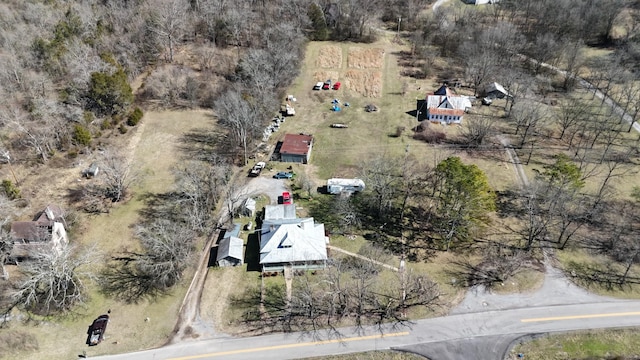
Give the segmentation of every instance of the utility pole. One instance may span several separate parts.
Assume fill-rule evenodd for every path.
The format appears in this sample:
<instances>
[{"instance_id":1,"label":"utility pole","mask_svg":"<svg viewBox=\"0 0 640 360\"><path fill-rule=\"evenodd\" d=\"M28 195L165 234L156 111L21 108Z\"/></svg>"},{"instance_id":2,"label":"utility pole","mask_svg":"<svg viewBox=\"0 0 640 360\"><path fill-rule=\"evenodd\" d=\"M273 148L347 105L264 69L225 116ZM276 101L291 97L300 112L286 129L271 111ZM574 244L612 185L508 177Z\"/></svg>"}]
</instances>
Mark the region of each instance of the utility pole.
<instances>
[{"instance_id":1,"label":"utility pole","mask_svg":"<svg viewBox=\"0 0 640 360\"><path fill-rule=\"evenodd\" d=\"M399 37L400 30L401 18L402 17L398 17L398 21L397 36Z\"/></svg>"}]
</instances>

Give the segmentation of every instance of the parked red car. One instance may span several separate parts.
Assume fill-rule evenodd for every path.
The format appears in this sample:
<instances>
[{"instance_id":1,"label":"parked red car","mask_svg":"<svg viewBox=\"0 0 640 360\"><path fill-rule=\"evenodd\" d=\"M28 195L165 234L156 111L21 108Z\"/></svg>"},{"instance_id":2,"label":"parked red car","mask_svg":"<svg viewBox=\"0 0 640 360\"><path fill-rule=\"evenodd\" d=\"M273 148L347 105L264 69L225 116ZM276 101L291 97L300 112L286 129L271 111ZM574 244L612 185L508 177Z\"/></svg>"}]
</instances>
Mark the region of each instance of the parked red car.
<instances>
[{"instance_id":1,"label":"parked red car","mask_svg":"<svg viewBox=\"0 0 640 360\"><path fill-rule=\"evenodd\" d=\"M341 85L341 83L340 82L336 82L333 86L333 90L339 90Z\"/></svg>"},{"instance_id":2,"label":"parked red car","mask_svg":"<svg viewBox=\"0 0 640 360\"><path fill-rule=\"evenodd\" d=\"M283 192L282 195L282 203L285 204L291 204L291 196L289 192Z\"/></svg>"},{"instance_id":3,"label":"parked red car","mask_svg":"<svg viewBox=\"0 0 640 360\"><path fill-rule=\"evenodd\" d=\"M322 88L323 90L327 90L331 89L331 80L329 79L325 81Z\"/></svg>"}]
</instances>

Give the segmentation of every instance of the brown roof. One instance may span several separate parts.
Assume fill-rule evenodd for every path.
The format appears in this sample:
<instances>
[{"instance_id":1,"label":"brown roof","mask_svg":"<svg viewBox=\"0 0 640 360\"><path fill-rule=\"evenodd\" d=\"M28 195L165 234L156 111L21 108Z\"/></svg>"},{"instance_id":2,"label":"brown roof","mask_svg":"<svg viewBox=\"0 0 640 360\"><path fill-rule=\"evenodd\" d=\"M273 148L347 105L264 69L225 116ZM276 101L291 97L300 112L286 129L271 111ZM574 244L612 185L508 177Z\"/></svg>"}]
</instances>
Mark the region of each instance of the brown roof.
<instances>
[{"instance_id":1,"label":"brown roof","mask_svg":"<svg viewBox=\"0 0 640 360\"><path fill-rule=\"evenodd\" d=\"M457 116L461 116L464 114L464 110L459 109L439 108L429 108L431 109L428 109L430 115L444 115Z\"/></svg>"},{"instance_id":2,"label":"brown roof","mask_svg":"<svg viewBox=\"0 0 640 360\"><path fill-rule=\"evenodd\" d=\"M281 154L303 155L307 155L313 138L311 135L295 134L285 134L285 135L280 151Z\"/></svg>"},{"instance_id":3,"label":"brown roof","mask_svg":"<svg viewBox=\"0 0 640 360\"><path fill-rule=\"evenodd\" d=\"M19 221L11 223L11 235L14 241L25 241L29 242L36 241L46 241L50 240L51 236L50 231L48 224L44 225L34 221Z\"/></svg>"},{"instance_id":4,"label":"brown roof","mask_svg":"<svg viewBox=\"0 0 640 360\"><path fill-rule=\"evenodd\" d=\"M50 204L36 216L34 220L40 224L45 225L49 225L53 221L57 221L61 222L64 215L64 211L57 205Z\"/></svg>"}]
</instances>

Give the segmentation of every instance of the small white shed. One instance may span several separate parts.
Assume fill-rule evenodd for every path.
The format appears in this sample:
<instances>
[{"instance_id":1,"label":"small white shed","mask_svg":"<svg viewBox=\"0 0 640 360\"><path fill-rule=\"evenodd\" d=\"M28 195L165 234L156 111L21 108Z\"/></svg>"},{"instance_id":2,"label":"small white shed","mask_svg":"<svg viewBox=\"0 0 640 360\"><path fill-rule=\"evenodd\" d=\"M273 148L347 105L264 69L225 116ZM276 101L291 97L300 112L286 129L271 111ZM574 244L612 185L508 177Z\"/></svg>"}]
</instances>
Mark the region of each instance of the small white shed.
<instances>
[{"instance_id":1,"label":"small white shed","mask_svg":"<svg viewBox=\"0 0 640 360\"><path fill-rule=\"evenodd\" d=\"M360 179L356 178L352 179L337 178L327 179L327 191L331 194L339 194L344 192L349 193L357 192L365 190L365 183Z\"/></svg>"},{"instance_id":2,"label":"small white shed","mask_svg":"<svg viewBox=\"0 0 640 360\"><path fill-rule=\"evenodd\" d=\"M244 216L253 217L255 216L256 206L256 201L252 198L247 198L244 203L243 210L243 214Z\"/></svg>"}]
</instances>

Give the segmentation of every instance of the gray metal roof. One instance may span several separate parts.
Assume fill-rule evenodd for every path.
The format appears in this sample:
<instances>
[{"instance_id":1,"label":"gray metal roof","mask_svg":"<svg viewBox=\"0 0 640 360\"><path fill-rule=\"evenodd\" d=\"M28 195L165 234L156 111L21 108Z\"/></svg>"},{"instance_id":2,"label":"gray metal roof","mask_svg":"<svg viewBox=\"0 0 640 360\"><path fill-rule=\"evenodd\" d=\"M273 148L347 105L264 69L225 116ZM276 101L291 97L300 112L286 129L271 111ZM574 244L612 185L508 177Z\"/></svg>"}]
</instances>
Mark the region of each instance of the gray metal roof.
<instances>
[{"instance_id":1,"label":"gray metal roof","mask_svg":"<svg viewBox=\"0 0 640 360\"><path fill-rule=\"evenodd\" d=\"M296 210L294 204L288 204L286 205L283 204L279 205L265 205L265 213L264 220L290 219L296 219Z\"/></svg>"},{"instance_id":2,"label":"gray metal roof","mask_svg":"<svg viewBox=\"0 0 640 360\"><path fill-rule=\"evenodd\" d=\"M243 259L243 252L244 244L243 240L239 238L234 236L229 236L231 237L224 238L220 241L218 247L218 251L216 260L219 261L228 257L230 257L241 260Z\"/></svg>"},{"instance_id":3,"label":"gray metal roof","mask_svg":"<svg viewBox=\"0 0 640 360\"><path fill-rule=\"evenodd\" d=\"M315 224L312 218L303 218L293 222L287 221L280 224L271 224L268 228L264 228L261 234L260 249L260 264L281 263L292 263L310 261L327 260L327 250L326 252L327 241L323 224Z\"/></svg>"}]
</instances>

